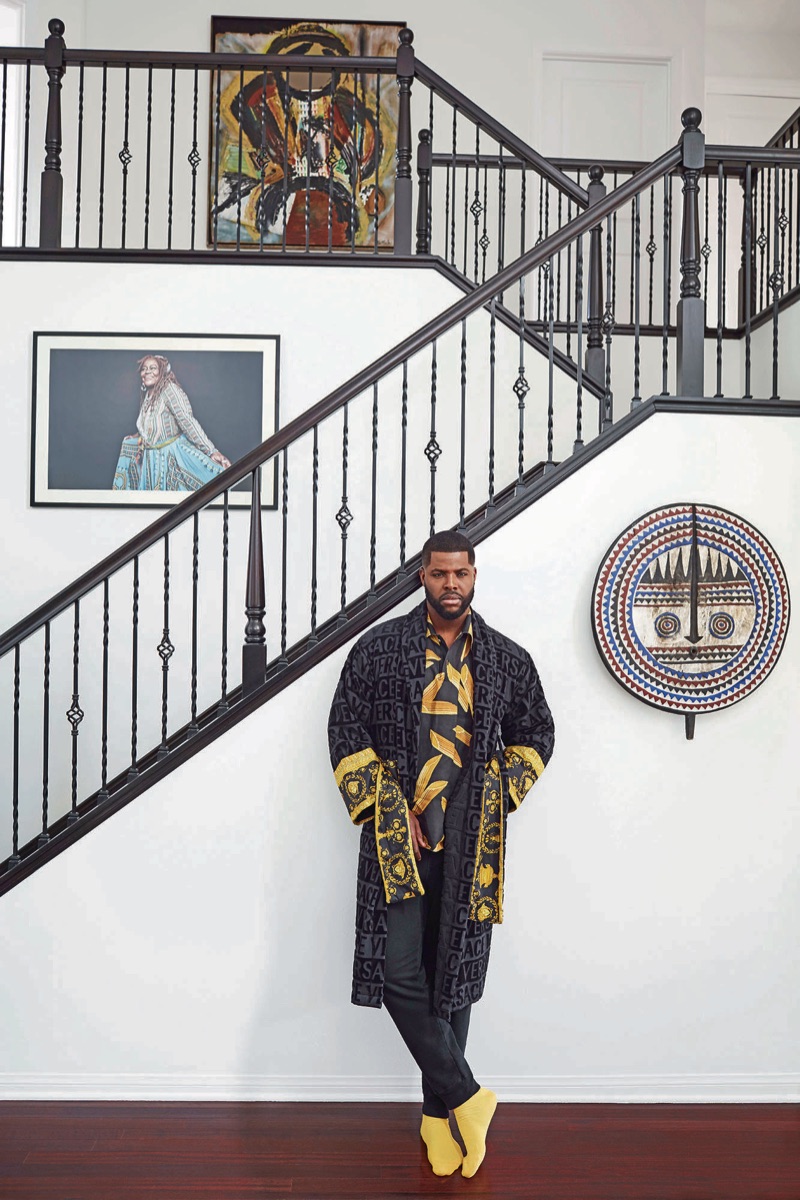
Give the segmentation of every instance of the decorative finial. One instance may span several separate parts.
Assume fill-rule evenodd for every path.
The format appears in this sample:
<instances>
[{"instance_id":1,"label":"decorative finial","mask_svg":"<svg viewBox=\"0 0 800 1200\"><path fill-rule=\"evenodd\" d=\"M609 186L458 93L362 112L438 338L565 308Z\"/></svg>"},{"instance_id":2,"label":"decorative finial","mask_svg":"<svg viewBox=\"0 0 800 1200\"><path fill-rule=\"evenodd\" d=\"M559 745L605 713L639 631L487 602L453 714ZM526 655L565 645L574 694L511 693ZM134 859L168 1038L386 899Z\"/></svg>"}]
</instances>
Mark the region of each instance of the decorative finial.
<instances>
[{"instance_id":1,"label":"decorative finial","mask_svg":"<svg viewBox=\"0 0 800 1200\"><path fill-rule=\"evenodd\" d=\"M598 182L602 180L604 176L604 168L599 164L592 164L589 169L589 177L592 182Z\"/></svg>"},{"instance_id":2,"label":"decorative finial","mask_svg":"<svg viewBox=\"0 0 800 1200\"><path fill-rule=\"evenodd\" d=\"M409 27L405 27L400 31L399 38L400 44L404 46L409 46L413 43L414 37L413 31Z\"/></svg>"},{"instance_id":3,"label":"decorative finial","mask_svg":"<svg viewBox=\"0 0 800 1200\"><path fill-rule=\"evenodd\" d=\"M419 131L418 138L420 143L426 144L430 143L431 139L431 133L429 129L424 128Z\"/></svg>"},{"instance_id":4,"label":"decorative finial","mask_svg":"<svg viewBox=\"0 0 800 1200\"><path fill-rule=\"evenodd\" d=\"M682 125L687 132L694 132L699 129L702 119L702 113L700 109L695 107L690 107L683 111L681 117Z\"/></svg>"},{"instance_id":5,"label":"decorative finial","mask_svg":"<svg viewBox=\"0 0 800 1200\"><path fill-rule=\"evenodd\" d=\"M63 36L65 29L65 25L63 21L57 18L53 18L48 23L48 29L51 35L59 37Z\"/></svg>"}]
</instances>

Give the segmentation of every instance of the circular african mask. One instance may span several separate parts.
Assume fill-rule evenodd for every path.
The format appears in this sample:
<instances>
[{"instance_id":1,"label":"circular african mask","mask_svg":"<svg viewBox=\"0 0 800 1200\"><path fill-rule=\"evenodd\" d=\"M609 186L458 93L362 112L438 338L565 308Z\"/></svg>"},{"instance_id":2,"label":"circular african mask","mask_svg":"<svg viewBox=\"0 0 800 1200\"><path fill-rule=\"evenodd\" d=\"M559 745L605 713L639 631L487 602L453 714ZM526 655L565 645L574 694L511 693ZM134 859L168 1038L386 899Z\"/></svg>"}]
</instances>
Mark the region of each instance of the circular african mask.
<instances>
[{"instance_id":1,"label":"circular african mask","mask_svg":"<svg viewBox=\"0 0 800 1200\"><path fill-rule=\"evenodd\" d=\"M593 593L593 634L602 659L616 680L640 700L683 715L714 711L740 701L764 681L776 663L784 644L789 620L789 593L782 565L771 545L757 529L733 513L706 505L678 504L657 509L639 518L618 537L599 566Z\"/></svg>"}]
</instances>

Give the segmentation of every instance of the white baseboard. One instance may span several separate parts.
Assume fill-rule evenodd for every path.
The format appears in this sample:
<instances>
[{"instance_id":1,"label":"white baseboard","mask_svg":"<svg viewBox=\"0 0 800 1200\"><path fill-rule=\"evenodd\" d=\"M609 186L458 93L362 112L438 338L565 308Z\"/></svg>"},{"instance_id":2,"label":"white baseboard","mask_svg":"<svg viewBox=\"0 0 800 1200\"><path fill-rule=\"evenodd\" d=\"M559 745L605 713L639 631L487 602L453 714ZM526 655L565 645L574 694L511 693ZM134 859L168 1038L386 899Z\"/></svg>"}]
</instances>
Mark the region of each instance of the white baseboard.
<instances>
[{"instance_id":1,"label":"white baseboard","mask_svg":"<svg viewBox=\"0 0 800 1200\"><path fill-rule=\"evenodd\" d=\"M411 1076L292 1076L140 1074L0 1074L0 1100L78 1100L175 1101L418 1102L421 1097L418 1081ZM800 1074L774 1073L764 1074L672 1075L495 1076L484 1080L506 1102L547 1103L571 1102L590 1103L800 1103Z\"/></svg>"}]
</instances>

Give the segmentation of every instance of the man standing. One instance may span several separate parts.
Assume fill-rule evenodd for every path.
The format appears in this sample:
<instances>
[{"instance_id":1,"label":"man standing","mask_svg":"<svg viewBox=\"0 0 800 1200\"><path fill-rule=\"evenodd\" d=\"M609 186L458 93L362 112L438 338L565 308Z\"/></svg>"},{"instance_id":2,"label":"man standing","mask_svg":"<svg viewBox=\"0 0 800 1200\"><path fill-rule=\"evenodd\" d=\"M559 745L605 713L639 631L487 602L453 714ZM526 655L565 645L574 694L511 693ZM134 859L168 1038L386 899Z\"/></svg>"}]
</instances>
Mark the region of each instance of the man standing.
<instances>
[{"instance_id":1,"label":"man standing","mask_svg":"<svg viewBox=\"0 0 800 1200\"><path fill-rule=\"evenodd\" d=\"M462 534L443 531L423 546L421 576L426 601L406 615L373 627L355 643L343 668L329 718L329 745L336 780L353 823L361 825L352 1003L373 1007L385 1004L422 1073L423 1103L421 1133L435 1174L474 1176L484 1156L486 1136L496 1105L496 1094L476 1082L464 1057L471 1007L483 993L493 923L501 923L506 817L517 808L550 759L554 743L553 722L533 661L525 650L486 624L471 608L476 576L474 547ZM452 1136L447 1117L453 1110L466 1154Z\"/></svg>"}]
</instances>

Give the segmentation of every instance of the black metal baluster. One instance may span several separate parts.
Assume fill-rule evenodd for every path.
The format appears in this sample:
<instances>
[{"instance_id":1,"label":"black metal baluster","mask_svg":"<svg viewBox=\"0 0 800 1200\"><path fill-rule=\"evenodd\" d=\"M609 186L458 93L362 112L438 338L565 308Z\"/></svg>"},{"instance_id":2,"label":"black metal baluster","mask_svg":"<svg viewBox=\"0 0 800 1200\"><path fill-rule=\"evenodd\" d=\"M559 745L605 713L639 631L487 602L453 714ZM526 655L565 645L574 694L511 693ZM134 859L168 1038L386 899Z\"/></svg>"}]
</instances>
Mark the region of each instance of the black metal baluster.
<instances>
[{"instance_id":1,"label":"black metal baluster","mask_svg":"<svg viewBox=\"0 0 800 1200\"><path fill-rule=\"evenodd\" d=\"M722 382L723 340L722 334L725 316L724 283L725 269L725 225L723 209L723 196L724 170L722 162L718 162L717 172L717 192L718 196L717 247L718 256L717 267L717 307L716 344L716 398L723 397Z\"/></svg>"},{"instance_id":2,"label":"black metal baluster","mask_svg":"<svg viewBox=\"0 0 800 1200\"><path fill-rule=\"evenodd\" d=\"M606 301L603 319L603 332L605 340L605 385L602 403L602 415L601 432L607 432L613 425L613 403L611 361L612 340L614 325L614 317L613 298L615 289L614 270L614 253L616 218L615 213L613 219L608 218L606 224Z\"/></svg>"},{"instance_id":3,"label":"black metal baluster","mask_svg":"<svg viewBox=\"0 0 800 1200\"><path fill-rule=\"evenodd\" d=\"M499 149L500 164L498 173L499 207L498 252L497 269L499 271L504 267L504 258L506 223L506 204L507 170L503 156L504 147L501 142Z\"/></svg>"},{"instance_id":4,"label":"black metal baluster","mask_svg":"<svg viewBox=\"0 0 800 1200\"><path fill-rule=\"evenodd\" d=\"M779 399L778 381L779 363L779 311L780 301L783 291L783 265L781 259L780 238L781 234L779 184L779 167L777 163L774 168L773 207L774 224L772 233L773 253L773 268L769 278L769 284L772 295L773 321L772 370L772 399Z\"/></svg>"},{"instance_id":5,"label":"black metal baluster","mask_svg":"<svg viewBox=\"0 0 800 1200\"><path fill-rule=\"evenodd\" d=\"M108 696L109 632L109 581L106 577L103 586L103 629L102 680L101 725L101 786L98 796L98 801L108 800Z\"/></svg>"},{"instance_id":6,"label":"black metal baluster","mask_svg":"<svg viewBox=\"0 0 800 1200\"><path fill-rule=\"evenodd\" d=\"M372 429L372 447L371 513L370 550L370 585L369 596L373 599L376 595L376 545L377 523L377 463L378 441L378 384L376 381L373 386Z\"/></svg>"},{"instance_id":7,"label":"black metal baluster","mask_svg":"<svg viewBox=\"0 0 800 1200\"><path fill-rule=\"evenodd\" d=\"M328 174L327 199L327 242L328 254L332 253L333 241L332 237L333 221L333 191L335 156L335 133L334 112L336 104L337 73L332 70L331 75L330 103L328 118L328 154L327 158ZM377 171L376 173L376 189L377 187Z\"/></svg>"},{"instance_id":8,"label":"black metal baluster","mask_svg":"<svg viewBox=\"0 0 800 1200\"><path fill-rule=\"evenodd\" d=\"M20 644L14 646L13 724L12 757L12 853L9 860L9 866L13 867L19 864L20 860L19 849L19 762L20 718Z\"/></svg>"},{"instance_id":9,"label":"black metal baluster","mask_svg":"<svg viewBox=\"0 0 800 1200\"><path fill-rule=\"evenodd\" d=\"M169 754L169 748L167 743L168 717L169 661L175 649L170 639L169 622L170 590L169 543L169 533L164 535L163 598L163 627L162 638L156 649L162 661L161 743L158 749L157 756L160 761Z\"/></svg>"},{"instance_id":10,"label":"black metal baluster","mask_svg":"<svg viewBox=\"0 0 800 1200\"><path fill-rule=\"evenodd\" d=\"M787 266L787 289L791 290L793 286L793 262L791 248L793 241L794 230L792 226L794 179L794 173L790 168L789 173L788 198L788 238L790 249L790 253L786 256Z\"/></svg>"},{"instance_id":11,"label":"black metal baluster","mask_svg":"<svg viewBox=\"0 0 800 1200\"><path fill-rule=\"evenodd\" d=\"M584 448L582 432L583 352L583 238L579 237L576 244L576 300L577 338L576 367L576 436L573 445L573 453L578 452Z\"/></svg>"},{"instance_id":12,"label":"black metal baluster","mask_svg":"<svg viewBox=\"0 0 800 1200\"><path fill-rule=\"evenodd\" d=\"M282 240L282 253L287 251L287 229L289 213L288 190L289 173L288 152L288 131L291 108L291 93L289 85L290 76L287 71L285 78L283 109L283 217ZM295 127L295 133L299 135L299 130Z\"/></svg>"},{"instance_id":13,"label":"black metal baluster","mask_svg":"<svg viewBox=\"0 0 800 1200\"><path fill-rule=\"evenodd\" d=\"M489 419L488 464L487 516L495 507L495 389L496 377L496 313L497 297L493 295L490 306L490 323L489 356L490 375L489 384Z\"/></svg>"},{"instance_id":14,"label":"black metal baluster","mask_svg":"<svg viewBox=\"0 0 800 1200\"><path fill-rule=\"evenodd\" d=\"M617 280L617 229L618 213L616 209L610 219L611 229L611 250L612 258L610 282L611 284L610 291L607 292L607 303L610 299L611 309L615 314L617 310L616 302ZM616 190L618 183L618 172L615 171L613 175L613 190Z\"/></svg>"},{"instance_id":15,"label":"black metal baluster","mask_svg":"<svg viewBox=\"0 0 800 1200\"><path fill-rule=\"evenodd\" d=\"M168 173L168 206L167 243L168 249L172 248L172 237L174 206L174 170L175 148L175 119L176 97L176 69L173 65L171 73L170 110L169 166ZM241 122L240 124L240 140L241 138Z\"/></svg>"},{"instance_id":16,"label":"black metal baluster","mask_svg":"<svg viewBox=\"0 0 800 1200\"><path fill-rule=\"evenodd\" d=\"M744 290L745 358L745 399L751 399L751 341L753 244L752 233L753 219L752 208L753 198L752 175L752 164L748 161L745 168L745 210L744 233Z\"/></svg>"},{"instance_id":17,"label":"black metal baluster","mask_svg":"<svg viewBox=\"0 0 800 1200\"><path fill-rule=\"evenodd\" d=\"M463 242L462 273L466 278L468 274L467 267L468 225L469 211L470 165L467 163L464 170L464 193L463 216Z\"/></svg>"},{"instance_id":18,"label":"black metal baluster","mask_svg":"<svg viewBox=\"0 0 800 1200\"><path fill-rule=\"evenodd\" d=\"M557 319L560 320L561 308L561 281L562 259L561 251L559 252L557 258L556 301L556 311ZM562 219L562 194L559 190L558 197L557 214L558 228L561 229ZM553 269L551 262L551 270Z\"/></svg>"},{"instance_id":19,"label":"black metal baluster","mask_svg":"<svg viewBox=\"0 0 800 1200\"><path fill-rule=\"evenodd\" d=\"M453 110L452 135L452 218L450 228L450 262L455 267L456 204L456 197L457 193L456 180L457 127L457 110L454 105Z\"/></svg>"},{"instance_id":20,"label":"black metal baluster","mask_svg":"<svg viewBox=\"0 0 800 1200\"><path fill-rule=\"evenodd\" d=\"M215 79L214 122L215 148L215 181L213 215L213 249L218 250L219 195L220 173L221 114L221 71L217 68L214 73Z\"/></svg>"},{"instance_id":21,"label":"black metal baluster","mask_svg":"<svg viewBox=\"0 0 800 1200\"><path fill-rule=\"evenodd\" d=\"M633 313L634 335L634 390L631 402L631 410L641 405L640 385L640 245L641 241L640 228L640 208L641 194L637 193L634 200L633 209Z\"/></svg>"},{"instance_id":22,"label":"black metal baluster","mask_svg":"<svg viewBox=\"0 0 800 1200\"><path fill-rule=\"evenodd\" d=\"M465 525L466 447L466 407L467 385L467 346L466 317L461 322L460 373L461 404L460 409L460 457L459 480L459 528L463 529Z\"/></svg>"},{"instance_id":23,"label":"black metal baluster","mask_svg":"<svg viewBox=\"0 0 800 1200\"><path fill-rule=\"evenodd\" d=\"M402 395L401 402L401 493L400 516L400 539L398 575L402 576L406 575L406 499L407 477L407 436L408 414L408 362L404 359L403 366Z\"/></svg>"},{"instance_id":24,"label":"black metal baluster","mask_svg":"<svg viewBox=\"0 0 800 1200\"><path fill-rule=\"evenodd\" d=\"M197 720L198 662L198 596L199 574L199 512L194 512L193 517L192 560L192 622L191 645L191 688L190 695L191 717L187 735L191 736L199 731Z\"/></svg>"},{"instance_id":25,"label":"black metal baluster","mask_svg":"<svg viewBox=\"0 0 800 1200\"><path fill-rule=\"evenodd\" d=\"M519 362L517 379L512 387L517 400L518 412L518 455L516 491L523 487L525 436L525 400L529 387L525 372L524 342L525 320L525 275L519 279L519 318L518 322L519 340Z\"/></svg>"},{"instance_id":26,"label":"black metal baluster","mask_svg":"<svg viewBox=\"0 0 800 1200\"><path fill-rule=\"evenodd\" d=\"M554 320L555 316L554 299L554 281L555 265L552 255L549 261L548 282L548 401L547 424L547 457L544 467L544 475L553 470L555 466L553 458L554 428Z\"/></svg>"},{"instance_id":27,"label":"black metal baluster","mask_svg":"<svg viewBox=\"0 0 800 1200\"><path fill-rule=\"evenodd\" d=\"M432 253L433 221L433 167L432 160L434 129L434 94L431 88L429 95L428 129L430 134L430 151L431 155L430 170L427 200L427 253Z\"/></svg>"},{"instance_id":28,"label":"black metal baluster","mask_svg":"<svg viewBox=\"0 0 800 1200\"><path fill-rule=\"evenodd\" d=\"M535 245L539 245L544 237L544 191L543 180L539 177L539 198L538 209L539 225ZM543 322L543 305L542 282L544 275L544 267L540 266L537 272L537 300L536 311L537 321ZM521 209L525 208L526 172L523 164L521 180ZM520 234L520 256L524 251L524 229L525 221L522 219Z\"/></svg>"},{"instance_id":29,"label":"black metal baluster","mask_svg":"<svg viewBox=\"0 0 800 1200\"><path fill-rule=\"evenodd\" d=\"M315 423L313 430L312 473L312 532L310 629L309 646L317 644L318 638L316 633L317 621L317 559L318 537L318 493L319 471L318 427Z\"/></svg>"},{"instance_id":30,"label":"black metal baluster","mask_svg":"<svg viewBox=\"0 0 800 1200\"><path fill-rule=\"evenodd\" d=\"M283 454L282 479L282 548L281 571L281 652L279 661L282 666L287 665L287 636L288 614L287 594L288 582L287 568L288 558L288 514L289 494L288 449L284 447Z\"/></svg>"},{"instance_id":31,"label":"black metal baluster","mask_svg":"<svg viewBox=\"0 0 800 1200\"><path fill-rule=\"evenodd\" d=\"M267 111L267 71L263 70L262 76L261 114L260 129L260 158L259 165L260 187L260 198L264 197L267 161L266 133ZM264 244L264 229L265 221L256 216L259 232L259 250L263 252ZM258 206L255 213L258 214Z\"/></svg>"},{"instance_id":32,"label":"black metal baluster","mask_svg":"<svg viewBox=\"0 0 800 1200\"><path fill-rule=\"evenodd\" d=\"M37 846L41 847L49 842L50 838L48 827L49 816L48 812L49 794L49 719L50 697L50 622L46 621L44 627L44 649L43 694L42 792L42 829L37 839Z\"/></svg>"},{"instance_id":33,"label":"black metal baluster","mask_svg":"<svg viewBox=\"0 0 800 1200\"><path fill-rule=\"evenodd\" d=\"M707 304L709 261L712 250L709 239L709 201L710 179L702 176L700 181L704 187L704 240L700 252L703 259L703 303L704 311L707 315Z\"/></svg>"},{"instance_id":34,"label":"black metal baluster","mask_svg":"<svg viewBox=\"0 0 800 1200\"><path fill-rule=\"evenodd\" d=\"M138 660L139 616L139 558L137 554L133 560L132 603L132 654L131 677L131 763L127 775L129 781L138 776Z\"/></svg>"},{"instance_id":35,"label":"black metal baluster","mask_svg":"<svg viewBox=\"0 0 800 1200\"><path fill-rule=\"evenodd\" d=\"M221 637L221 696L217 711L224 712L228 710L228 645L229 551L229 492L226 488L223 497L222 539L222 614Z\"/></svg>"},{"instance_id":36,"label":"black metal baluster","mask_svg":"<svg viewBox=\"0 0 800 1200\"><path fill-rule=\"evenodd\" d=\"M763 169L759 174L756 191L756 202L758 206L758 183L760 183L760 228L756 241L760 254L757 271L758 289L758 312L764 308L764 282L765 278L764 261L764 256L767 243L767 237L764 229L765 213L765 205L764 198L765 184L764 179L765 173Z\"/></svg>"},{"instance_id":37,"label":"black metal baluster","mask_svg":"<svg viewBox=\"0 0 800 1200\"><path fill-rule=\"evenodd\" d=\"M305 252L309 253L310 243L310 212L311 190L311 147L313 132L312 71L308 71L307 106L306 151L305 159L306 163L306 185L304 215L305 243ZM356 140L356 104L357 82L356 78L354 85L352 116L351 145L355 148ZM356 194L353 188L351 208L352 236L351 252L355 247Z\"/></svg>"},{"instance_id":38,"label":"black metal baluster","mask_svg":"<svg viewBox=\"0 0 800 1200\"><path fill-rule=\"evenodd\" d=\"M31 61L27 60L25 66L25 84L23 142L23 161L21 207L21 246L26 247L29 174L29 147L30 125L30 77ZM81 133L79 116L79 144Z\"/></svg>"},{"instance_id":39,"label":"black metal baluster","mask_svg":"<svg viewBox=\"0 0 800 1200\"><path fill-rule=\"evenodd\" d=\"M662 359L662 395L668 395L669 343L670 294L671 272L671 176L664 177L663 234L663 298Z\"/></svg>"},{"instance_id":40,"label":"black metal baluster","mask_svg":"<svg viewBox=\"0 0 800 1200\"><path fill-rule=\"evenodd\" d=\"M242 191L241 186L237 186L236 215L236 249L238 252L241 248ZM238 171L240 178L244 176L243 161L243 122L238 121ZM244 70L240 67L239 78L239 96L242 96L244 85Z\"/></svg>"},{"instance_id":41,"label":"black metal baluster","mask_svg":"<svg viewBox=\"0 0 800 1200\"><path fill-rule=\"evenodd\" d=\"M483 210L480 195L480 129L476 124L475 143L475 183L473 200L470 208L473 218L474 227L473 236L473 278L476 284L478 280L479 254L479 227L480 217Z\"/></svg>"},{"instance_id":42,"label":"black metal baluster","mask_svg":"<svg viewBox=\"0 0 800 1200\"><path fill-rule=\"evenodd\" d=\"M190 241L191 249L195 249L196 227L196 204L197 170L202 158L199 153L197 140L198 108L199 70L195 66L193 79L192 134L192 146L187 159L192 171L191 192L190 227Z\"/></svg>"},{"instance_id":43,"label":"black metal baluster","mask_svg":"<svg viewBox=\"0 0 800 1200\"><path fill-rule=\"evenodd\" d=\"M3 231L5 200L6 137L7 114L7 80L8 64L7 59L3 59L2 79L1 92L2 96L0 108L0 247L3 243Z\"/></svg>"},{"instance_id":44,"label":"black metal baluster","mask_svg":"<svg viewBox=\"0 0 800 1200\"><path fill-rule=\"evenodd\" d=\"M121 224L121 246L124 250L126 243L127 202L128 169L132 158L129 146L130 85L130 66L126 63L125 70L124 107L124 120L123 143L118 155L122 168Z\"/></svg>"},{"instance_id":45,"label":"black metal baluster","mask_svg":"<svg viewBox=\"0 0 800 1200\"><path fill-rule=\"evenodd\" d=\"M727 200L728 178L724 175L722 188L723 196L722 210L723 230L723 244L727 246ZM726 255L722 267L722 299L723 321L726 309L727 301L727 257Z\"/></svg>"},{"instance_id":46,"label":"black metal baluster","mask_svg":"<svg viewBox=\"0 0 800 1200\"><path fill-rule=\"evenodd\" d=\"M572 336L572 289L571 285L572 279L572 242L567 245L566 288L566 355L571 358ZM567 206L567 224L572 221L572 201L568 197Z\"/></svg>"},{"instance_id":47,"label":"black metal baluster","mask_svg":"<svg viewBox=\"0 0 800 1200\"><path fill-rule=\"evenodd\" d=\"M649 259L648 309L648 326L653 326L654 276L654 258L657 248L654 237L655 188L653 184L650 189L649 221L649 239L645 249Z\"/></svg>"},{"instance_id":48,"label":"black metal baluster","mask_svg":"<svg viewBox=\"0 0 800 1200\"><path fill-rule=\"evenodd\" d=\"M340 528L341 546L340 583L340 605L339 624L346 624L347 570L347 543L348 529L353 519L348 503L349 434L349 406L346 402L343 409L342 448L342 501L335 519Z\"/></svg>"},{"instance_id":49,"label":"black metal baluster","mask_svg":"<svg viewBox=\"0 0 800 1200\"><path fill-rule=\"evenodd\" d=\"M373 195L374 240L373 253L377 255L379 247L378 238L379 220L380 216L378 200L380 179L379 172L382 147L381 122L381 81L382 77L379 72L376 76L376 129L374 153L375 157L375 177Z\"/></svg>"},{"instance_id":50,"label":"black metal baluster","mask_svg":"<svg viewBox=\"0 0 800 1200\"><path fill-rule=\"evenodd\" d=\"M146 125L146 154L145 177L144 220L144 249L149 248L149 237L151 181L152 145L152 97L153 69L151 65L148 70ZM216 228L217 224L216 207L218 200L219 171L217 166L217 193L215 197L214 236L216 249ZM219 134L217 130L217 154L219 151ZM217 111L217 123L220 115ZM216 101L219 105L219 94Z\"/></svg>"},{"instance_id":51,"label":"black metal baluster","mask_svg":"<svg viewBox=\"0 0 800 1200\"><path fill-rule=\"evenodd\" d=\"M263 543L261 513L261 467L253 471L251 478L251 498L247 570L245 594L245 610L246 620L242 653L242 696L248 696L265 682L267 656L265 623L266 599Z\"/></svg>"},{"instance_id":52,"label":"black metal baluster","mask_svg":"<svg viewBox=\"0 0 800 1200\"><path fill-rule=\"evenodd\" d=\"M106 146L107 112L107 63L103 63L102 74L101 103L101 134L98 215L98 245L101 249L103 245L104 203L104 193Z\"/></svg>"},{"instance_id":53,"label":"black metal baluster","mask_svg":"<svg viewBox=\"0 0 800 1200\"><path fill-rule=\"evenodd\" d=\"M78 107L77 120L76 184L75 211L75 248L79 248L80 242L81 202L83 150L84 89L84 65L81 61L79 68ZM26 177L27 175L27 143L29 108L29 93L26 97ZM24 195L23 200L23 245L25 245L24 233L26 201Z\"/></svg>"},{"instance_id":54,"label":"black metal baluster","mask_svg":"<svg viewBox=\"0 0 800 1200\"><path fill-rule=\"evenodd\" d=\"M482 252L482 263L481 282L485 284L486 278L486 262L487 252L490 242L487 230L488 206L488 166L484 166L484 173L483 202L483 223L480 244Z\"/></svg>"},{"instance_id":55,"label":"black metal baluster","mask_svg":"<svg viewBox=\"0 0 800 1200\"><path fill-rule=\"evenodd\" d=\"M68 823L74 823L80 818L77 810L78 798L78 746L79 726L85 715L80 706L79 697L79 645L80 623L79 601L76 599L74 606L73 639L73 680L72 699L70 707L66 712L66 716L71 728L71 808L68 817Z\"/></svg>"},{"instance_id":56,"label":"black metal baluster","mask_svg":"<svg viewBox=\"0 0 800 1200\"><path fill-rule=\"evenodd\" d=\"M437 462L442 452L437 440L436 421L437 387L437 343L435 339L432 344L431 379L431 422L430 437L424 452L429 462L430 470L430 501L429 505L430 527L430 537L435 533L436 494L436 476Z\"/></svg>"}]
</instances>

